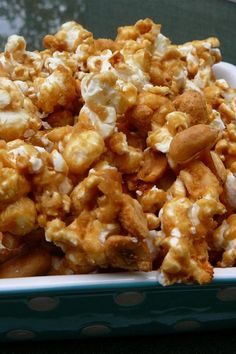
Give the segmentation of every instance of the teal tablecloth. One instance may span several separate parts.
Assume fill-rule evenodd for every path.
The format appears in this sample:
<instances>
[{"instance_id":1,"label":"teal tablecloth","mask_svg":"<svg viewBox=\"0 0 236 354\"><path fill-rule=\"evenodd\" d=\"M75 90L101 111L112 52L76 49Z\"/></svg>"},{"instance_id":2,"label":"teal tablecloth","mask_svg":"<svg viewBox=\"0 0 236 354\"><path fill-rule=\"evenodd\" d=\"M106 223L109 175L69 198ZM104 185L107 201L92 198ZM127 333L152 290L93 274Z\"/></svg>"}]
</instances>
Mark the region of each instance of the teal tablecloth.
<instances>
[{"instance_id":1,"label":"teal tablecloth","mask_svg":"<svg viewBox=\"0 0 236 354\"><path fill-rule=\"evenodd\" d=\"M140 354L236 354L236 338L235 331L221 332L200 333L196 334L188 333L179 335L163 336L150 336L135 338L137 337L129 337L109 339L102 339L84 340L78 341L74 340L61 342L44 342L7 344L1 345L0 350L1 354L49 354L53 353L60 354Z\"/></svg>"},{"instance_id":2,"label":"teal tablecloth","mask_svg":"<svg viewBox=\"0 0 236 354\"><path fill-rule=\"evenodd\" d=\"M14 33L19 33L25 36L31 49L39 45L44 34L55 31L60 24L71 19L79 21L86 26L98 36L114 36L116 27L126 24L131 24L141 18L150 17L155 21L163 24L163 33L171 38L175 42L180 43L186 41L213 36L217 36L221 42L223 60L236 64L236 3L223 0L131 0L48 0L35 1L31 0L0 0L0 47L2 51L7 35ZM1 354L10 353L27 354L31 353L38 354L60 353L71 354L78 353L82 354L97 353L109 354L134 353L185 353L200 354L236 353L236 338L235 331L225 332L197 333L199 334L188 333L179 335L131 338L100 339L79 341L74 340L63 342L58 341L37 343L17 343L1 344L0 349Z\"/></svg>"}]
</instances>

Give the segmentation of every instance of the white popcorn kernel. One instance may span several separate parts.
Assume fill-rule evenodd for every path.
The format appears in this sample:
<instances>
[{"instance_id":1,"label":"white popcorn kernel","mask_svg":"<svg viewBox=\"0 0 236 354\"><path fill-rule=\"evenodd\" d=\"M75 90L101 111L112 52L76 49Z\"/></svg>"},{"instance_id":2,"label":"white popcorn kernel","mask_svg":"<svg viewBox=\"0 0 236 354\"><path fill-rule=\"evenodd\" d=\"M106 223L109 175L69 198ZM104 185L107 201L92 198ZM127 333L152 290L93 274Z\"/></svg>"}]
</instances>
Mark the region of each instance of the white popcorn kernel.
<instances>
[{"instance_id":1,"label":"white popcorn kernel","mask_svg":"<svg viewBox=\"0 0 236 354\"><path fill-rule=\"evenodd\" d=\"M181 236L181 233L179 229L177 228L173 228L171 231L171 236L178 238L182 237Z\"/></svg>"},{"instance_id":2,"label":"white popcorn kernel","mask_svg":"<svg viewBox=\"0 0 236 354\"><path fill-rule=\"evenodd\" d=\"M159 188L154 185L150 190L151 191L159 191Z\"/></svg>"},{"instance_id":3,"label":"white popcorn kernel","mask_svg":"<svg viewBox=\"0 0 236 354\"><path fill-rule=\"evenodd\" d=\"M116 225L114 224L108 224L106 225L105 226L105 227L101 232L99 236L99 240L101 244L104 244L108 236L112 234L116 229ZM136 240L135 237L134 239ZM132 241L135 242L137 241Z\"/></svg>"},{"instance_id":4,"label":"white popcorn kernel","mask_svg":"<svg viewBox=\"0 0 236 354\"><path fill-rule=\"evenodd\" d=\"M32 137L35 133L35 131L31 129L28 129L24 132L23 137L26 138Z\"/></svg>"},{"instance_id":5,"label":"white popcorn kernel","mask_svg":"<svg viewBox=\"0 0 236 354\"><path fill-rule=\"evenodd\" d=\"M177 237L172 237L169 242L171 247L177 247L179 245L179 241Z\"/></svg>"},{"instance_id":6,"label":"white popcorn kernel","mask_svg":"<svg viewBox=\"0 0 236 354\"><path fill-rule=\"evenodd\" d=\"M168 48L168 47L170 44L171 43L169 39L162 34L160 32L157 36L155 46L155 52L159 54L160 55L164 55Z\"/></svg>"},{"instance_id":7,"label":"white popcorn kernel","mask_svg":"<svg viewBox=\"0 0 236 354\"><path fill-rule=\"evenodd\" d=\"M48 130L52 128L48 122L44 121L42 121L42 125L45 130Z\"/></svg>"},{"instance_id":8,"label":"white popcorn kernel","mask_svg":"<svg viewBox=\"0 0 236 354\"><path fill-rule=\"evenodd\" d=\"M221 130L222 132L225 128L225 125L221 118L221 116L219 112L215 110L211 111L213 112L214 118L211 122L210 125L211 125L217 129Z\"/></svg>"},{"instance_id":9,"label":"white popcorn kernel","mask_svg":"<svg viewBox=\"0 0 236 354\"><path fill-rule=\"evenodd\" d=\"M42 147L38 146L34 146L34 147L37 151L41 153L45 153L47 151Z\"/></svg>"},{"instance_id":10,"label":"white popcorn kernel","mask_svg":"<svg viewBox=\"0 0 236 354\"><path fill-rule=\"evenodd\" d=\"M236 208L236 177L231 173L233 172L229 172L226 179L225 185L226 189L226 193L227 199L232 208Z\"/></svg>"},{"instance_id":11,"label":"white popcorn kernel","mask_svg":"<svg viewBox=\"0 0 236 354\"><path fill-rule=\"evenodd\" d=\"M200 224L200 221L198 217L198 214L200 210L200 208L198 204L194 203L190 208L188 212L188 216L193 226L196 226Z\"/></svg>"},{"instance_id":12,"label":"white popcorn kernel","mask_svg":"<svg viewBox=\"0 0 236 354\"><path fill-rule=\"evenodd\" d=\"M28 85L25 81L18 80L14 81L14 82L18 87L21 91L21 92L25 94L28 90L29 89Z\"/></svg>"},{"instance_id":13,"label":"white popcorn kernel","mask_svg":"<svg viewBox=\"0 0 236 354\"><path fill-rule=\"evenodd\" d=\"M215 231L214 236L214 246L218 248L218 249L222 249L224 244L224 238L225 232L229 229L229 225L225 219L223 222L217 230Z\"/></svg>"},{"instance_id":14,"label":"white popcorn kernel","mask_svg":"<svg viewBox=\"0 0 236 354\"><path fill-rule=\"evenodd\" d=\"M43 165L43 163L41 159L33 156L29 159L29 161L31 164L32 169L34 172L38 172L41 168Z\"/></svg>"},{"instance_id":15,"label":"white popcorn kernel","mask_svg":"<svg viewBox=\"0 0 236 354\"><path fill-rule=\"evenodd\" d=\"M20 125L26 125L30 119L31 118L29 114L25 111L24 110L20 110L18 111L4 111L0 112L0 125L9 125L9 128L14 126L15 127Z\"/></svg>"},{"instance_id":16,"label":"white popcorn kernel","mask_svg":"<svg viewBox=\"0 0 236 354\"><path fill-rule=\"evenodd\" d=\"M68 194L72 191L73 187L73 185L69 178L68 177L64 177L66 178L63 181L59 186L59 192L63 194Z\"/></svg>"},{"instance_id":17,"label":"white popcorn kernel","mask_svg":"<svg viewBox=\"0 0 236 354\"><path fill-rule=\"evenodd\" d=\"M156 150L161 152L164 153L168 153L169 151L170 145L173 138L170 136L165 136L160 143L156 143L155 146Z\"/></svg>"},{"instance_id":18,"label":"white popcorn kernel","mask_svg":"<svg viewBox=\"0 0 236 354\"><path fill-rule=\"evenodd\" d=\"M14 160L16 160L18 156L27 156L27 152L28 153L26 148L24 147L26 146L20 146L14 149L10 150L10 152L13 156Z\"/></svg>"},{"instance_id":19,"label":"white popcorn kernel","mask_svg":"<svg viewBox=\"0 0 236 354\"><path fill-rule=\"evenodd\" d=\"M11 97L9 93L5 90L0 89L0 109L3 109L11 103Z\"/></svg>"},{"instance_id":20,"label":"white popcorn kernel","mask_svg":"<svg viewBox=\"0 0 236 354\"><path fill-rule=\"evenodd\" d=\"M52 155L52 159L54 170L58 172L62 172L65 171L66 165L66 163L64 159L60 153L56 150L53 150Z\"/></svg>"}]
</instances>

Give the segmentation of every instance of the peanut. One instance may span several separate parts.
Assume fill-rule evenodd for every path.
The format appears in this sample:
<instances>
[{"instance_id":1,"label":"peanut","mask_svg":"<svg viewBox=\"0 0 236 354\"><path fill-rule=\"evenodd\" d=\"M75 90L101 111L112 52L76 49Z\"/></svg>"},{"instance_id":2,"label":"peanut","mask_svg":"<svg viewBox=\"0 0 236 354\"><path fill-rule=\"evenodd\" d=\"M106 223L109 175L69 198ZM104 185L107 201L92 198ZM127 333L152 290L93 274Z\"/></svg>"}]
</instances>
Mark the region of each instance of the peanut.
<instances>
[{"instance_id":1,"label":"peanut","mask_svg":"<svg viewBox=\"0 0 236 354\"><path fill-rule=\"evenodd\" d=\"M9 278L26 277L40 275L45 275L49 269L51 265L51 258L48 252L41 250L32 250L29 254L21 255L10 260L2 264L0 268L0 278Z\"/></svg>"},{"instance_id":2,"label":"peanut","mask_svg":"<svg viewBox=\"0 0 236 354\"><path fill-rule=\"evenodd\" d=\"M182 132L176 134L172 141L170 145L169 154L173 161L181 164L189 161L193 159L200 154L203 150L211 148L215 143L217 139L218 135L218 130L208 125L198 124L182 131Z\"/></svg>"},{"instance_id":3,"label":"peanut","mask_svg":"<svg viewBox=\"0 0 236 354\"><path fill-rule=\"evenodd\" d=\"M190 115L190 121L191 125L195 125L201 123L206 124L208 121L208 115L206 102L202 95L196 91L186 91L175 99L174 104L177 110L186 113Z\"/></svg>"}]
</instances>

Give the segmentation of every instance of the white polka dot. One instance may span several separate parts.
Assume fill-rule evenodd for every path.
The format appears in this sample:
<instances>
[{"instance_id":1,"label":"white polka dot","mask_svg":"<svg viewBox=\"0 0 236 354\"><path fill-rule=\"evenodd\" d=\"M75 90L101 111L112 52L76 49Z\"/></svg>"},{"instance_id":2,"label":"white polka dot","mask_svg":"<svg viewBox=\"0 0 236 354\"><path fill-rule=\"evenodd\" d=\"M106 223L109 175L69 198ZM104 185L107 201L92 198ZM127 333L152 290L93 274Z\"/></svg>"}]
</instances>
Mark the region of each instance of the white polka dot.
<instances>
[{"instance_id":1,"label":"white polka dot","mask_svg":"<svg viewBox=\"0 0 236 354\"><path fill-rule=\"evenodd\" d=\"M14 330L7 332L6 336L8 339L23 340L31 339L35 338L35 333L29 330L19 329L15 330Z\"/></svg>"},{"instance_id":2,"label":"white polka dot","mask_svg":"<svg viewBox=\"0 0 236 354\"><path fill-rule=\"evenodd\" d=\"M126 307L133 306L137 305L143 302L145 298L145 294L140 292L123 292L125 293L121 293L115 296L114 300L118 305Z\"/></svg>"},{"instance_id":3,"label":"white polka dot","mask_svg":"<svg viewBox=\"0 0 236 354\"><path fill-rule=\"evenodd\" d=\"M29 308L33 310L38 311L44 312L52 310L57 307L59 303L58 299L53 298L49 297L37 297L29 300L28 304Z\"/></svg>"},{"instance_id":4,"label":"white polka dot","mask_svg":"<svg viewBox=\"0 0 236 354\"><path fill-rule=\"evenodd\" d=\"M229 287L231 288L226 288L218 291L217 296L218 299L222 301L235 301L236 299L236 287Z\"/></svg>"},{"instance_id":5,"label":"white polka dot","mask_svg":"<svg viewBox=\"0 0 236 354\"><path fill-rule=\"evenodd\" d=\"M174 329L178 331L188 331L196 329L200 327L200 323L196 321L192 320L185 320L187 321L182 321L175 324Z\"/></svg>"},{"instance_id":6,"label":"white polka dot","mask_svg":"<svg viewBox=\"0 0 236 354\"><path fill-rule=\"evenodd\" d=\"M111 329L107 326L105 325L101 325L97 324L95 325L91 325L83 328L81 332L83 335L90 336L96 336L103 335L107 334L111 332Z\"/></svg>"}]
</instances>

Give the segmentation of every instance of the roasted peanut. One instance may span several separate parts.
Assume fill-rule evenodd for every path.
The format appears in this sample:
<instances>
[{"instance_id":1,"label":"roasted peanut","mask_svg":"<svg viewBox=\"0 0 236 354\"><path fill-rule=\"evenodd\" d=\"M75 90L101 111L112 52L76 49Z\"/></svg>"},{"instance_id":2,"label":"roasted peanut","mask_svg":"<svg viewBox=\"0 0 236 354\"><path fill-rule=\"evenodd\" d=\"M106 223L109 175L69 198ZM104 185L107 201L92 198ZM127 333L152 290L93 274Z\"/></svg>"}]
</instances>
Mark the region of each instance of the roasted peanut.
<instances>
[{"instance_id":1,"label":"roasted peanut","mask_svg":"<svg viewBox=\"0 0 236 354\"><path fill-rule=\"evenodd\" d=\"M45 275L49 271L51 264L51 257L49 253L44 250L31 250L29 253L23 254L13 258L3 263L0 267L0 278L15 278L36 276L41 275Z\"/></svg>"},{"instance_id":2,"label":"roasted peanut","mask_svg":"<svg viewBox=\"0 0 236 354\"><path fill-rule=\"evenodd\" d=\"M207 124L208 122L208 115L206 103L204 96L199 93L200 92L190 90L185 92L174 100L174 104L177 110L189 114L190 120L191 125L202 124Z\"/></svg>"},{"instance_id":3,"label":"roasted peanut","mask_svg":"<svg viewBox=\"0 0 236 354\"><path fill-rule=\"evenodd\" d=\"M182 131L182 132L176 134L170 144L169 152L169 156L176 162L182 164L187 162L197 157L202 151L206 149L210 149L215 143L217 139L218 135L218 130L208 125L198 124Z\"/></svg>"}]
</instances>

